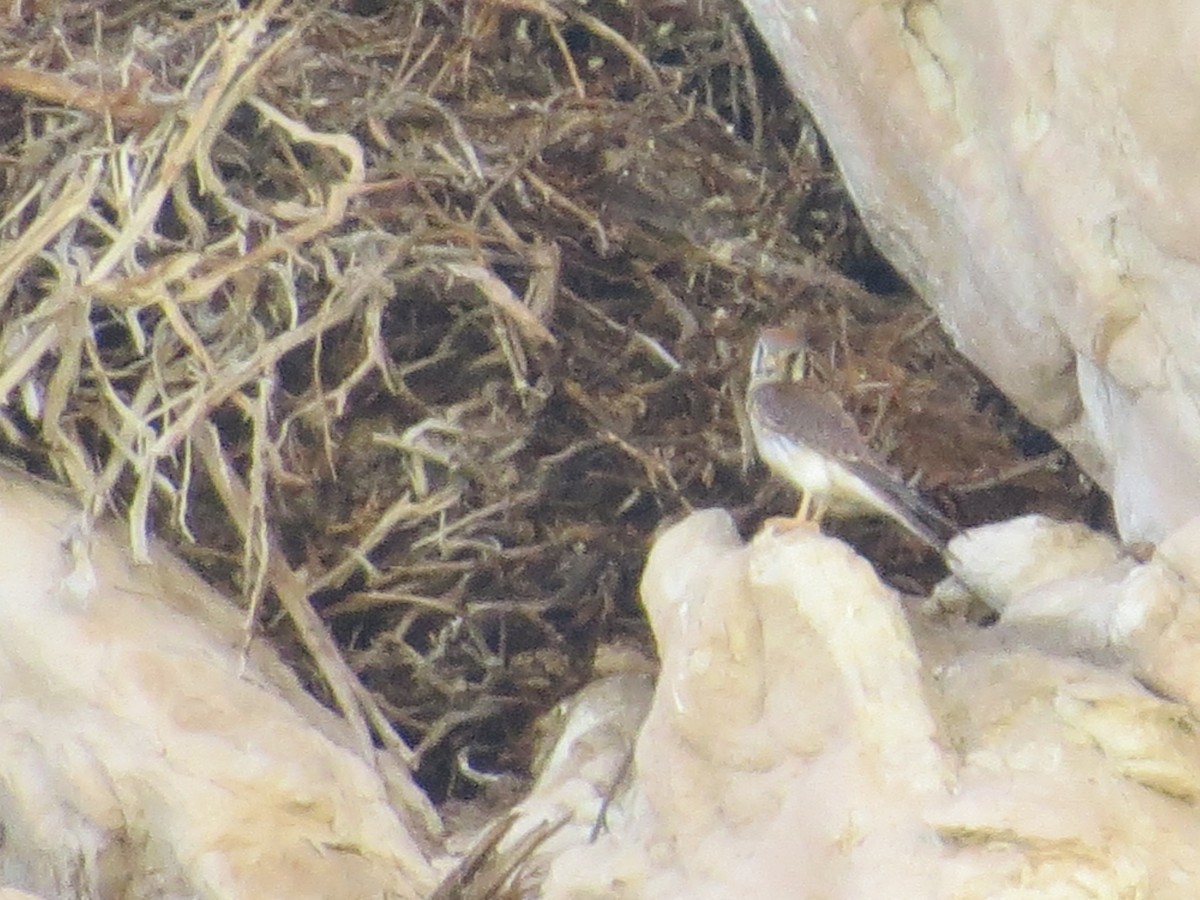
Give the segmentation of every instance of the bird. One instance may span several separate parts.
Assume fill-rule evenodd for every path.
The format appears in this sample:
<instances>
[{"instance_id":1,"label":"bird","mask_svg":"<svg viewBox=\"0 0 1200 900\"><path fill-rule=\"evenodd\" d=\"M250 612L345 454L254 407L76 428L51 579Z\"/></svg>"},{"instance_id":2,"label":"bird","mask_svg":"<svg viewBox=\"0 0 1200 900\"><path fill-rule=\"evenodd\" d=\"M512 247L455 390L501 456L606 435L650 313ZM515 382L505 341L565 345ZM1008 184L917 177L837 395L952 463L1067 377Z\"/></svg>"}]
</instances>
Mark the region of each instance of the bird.
<instances>
[{"instance_id":1,"label":"bird","mask_svg":"<svg viewBox=\"0 0 1200 900\"><path fill-rule=\"evenodd\" d=\"M802 334L792 327L774 327L761 330L753 351L745 407L758 453L769 468L795 486L802 496L794 521L819 524L826 513L836 517L884 516L893 520L939 553L960 530L912 489L869 447L858 426L833 393L814 383L806 369L808 348Z\"/></svg>"}]
</instances>

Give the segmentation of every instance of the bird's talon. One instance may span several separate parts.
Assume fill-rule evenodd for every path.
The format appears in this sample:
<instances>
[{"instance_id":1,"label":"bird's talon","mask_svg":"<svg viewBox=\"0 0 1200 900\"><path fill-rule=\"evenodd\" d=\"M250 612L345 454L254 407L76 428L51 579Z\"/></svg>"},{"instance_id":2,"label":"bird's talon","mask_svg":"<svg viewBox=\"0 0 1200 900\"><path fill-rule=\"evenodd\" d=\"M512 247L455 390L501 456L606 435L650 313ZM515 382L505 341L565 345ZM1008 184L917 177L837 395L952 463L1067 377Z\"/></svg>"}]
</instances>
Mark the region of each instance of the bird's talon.
<instances>
[{"instance_id":1,"label":"bird's talon","mask_svg":"<svg viewBox=\"0 0 1200 900\"><path fill-rule=\"evenodd\" d=\"M801 530L809 531L815 533L820 533L820 523L814 519L788 516L774 516L767 519L763 524L763 529L778 533L786 533Z\"/></svg>"}]
</instances>

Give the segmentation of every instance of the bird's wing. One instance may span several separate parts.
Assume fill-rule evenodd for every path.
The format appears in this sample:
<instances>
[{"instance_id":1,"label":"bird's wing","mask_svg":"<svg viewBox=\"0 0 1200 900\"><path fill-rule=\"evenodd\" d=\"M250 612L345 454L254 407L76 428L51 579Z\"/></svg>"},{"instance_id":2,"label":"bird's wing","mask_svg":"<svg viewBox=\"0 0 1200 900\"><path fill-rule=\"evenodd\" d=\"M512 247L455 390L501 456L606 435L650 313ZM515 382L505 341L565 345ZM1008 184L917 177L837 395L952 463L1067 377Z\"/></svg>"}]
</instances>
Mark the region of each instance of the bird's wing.
<instances>
[{"instance_id":1,"label":"bird's wing","mask_svg":"<svg viewBox=\"0 0 1200 900\"><path fill-rule=\"evenodd\" d=\"M808 387L797 382L759 384L750 394L753 415L769 430L791 437L798 442L844 460L857 460L882 465L882 461L871 451L853 419L830 392Z\"/></svg>"}]
</instances>

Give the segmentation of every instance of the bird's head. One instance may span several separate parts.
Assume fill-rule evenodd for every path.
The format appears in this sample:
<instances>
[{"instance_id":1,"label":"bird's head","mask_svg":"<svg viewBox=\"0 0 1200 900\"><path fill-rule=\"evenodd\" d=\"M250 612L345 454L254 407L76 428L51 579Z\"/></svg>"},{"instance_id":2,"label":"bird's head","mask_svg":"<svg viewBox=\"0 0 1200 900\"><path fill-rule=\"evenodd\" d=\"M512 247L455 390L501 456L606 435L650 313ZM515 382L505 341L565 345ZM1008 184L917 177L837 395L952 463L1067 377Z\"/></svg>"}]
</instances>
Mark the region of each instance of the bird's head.
<instances>
[{"instance_id":1,"label":"bird's head","mask_svg":"<svg viewBox=\"0 0 1200 900\"><path fill-rule=\"evenodd\" d=\"M803 380L806 373L805 369L807 349L803 336L797 329L790 327L773 327L762 330L755 345L750 366L751 385L770 382Z\"/></svg>"}]
</instances>

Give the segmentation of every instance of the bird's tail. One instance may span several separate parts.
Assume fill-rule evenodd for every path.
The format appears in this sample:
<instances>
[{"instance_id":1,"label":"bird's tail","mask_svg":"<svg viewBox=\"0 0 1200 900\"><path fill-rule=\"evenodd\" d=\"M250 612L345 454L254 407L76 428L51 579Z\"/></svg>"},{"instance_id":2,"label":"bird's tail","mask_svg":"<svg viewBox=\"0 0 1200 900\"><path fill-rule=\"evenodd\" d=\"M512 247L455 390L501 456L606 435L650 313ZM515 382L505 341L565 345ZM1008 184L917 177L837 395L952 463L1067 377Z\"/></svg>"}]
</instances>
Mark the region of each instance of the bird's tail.
<instances>
[{"instance_id":1,"label":"bird's tail","mask_svg":"<svg viewBox=\"0 0 1200 900\"><path fill-rule=\"evenodd\" d=\"M906 486L896 485L893 509L904 516L896 515L897 520L916 536L940 553L944 552L949 541L961 532L959 527L935 508L914 490Z\"/></svg>"},{"instance_id":2,"label":"bird's tail","mask_svg":"<svg viewBox=\"0 0 1200 900\"><path fill-rule=\"evenodd\" d=\"M858 473L881 498L880 509L886 511L888 515L929 546L942 553L951 539L961 533L961 529L953 522L936 509L916 491L897 478L881 478L875 470L866 469Z\"/></svg>"}]
</instances>

